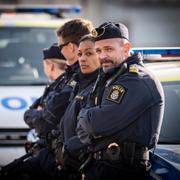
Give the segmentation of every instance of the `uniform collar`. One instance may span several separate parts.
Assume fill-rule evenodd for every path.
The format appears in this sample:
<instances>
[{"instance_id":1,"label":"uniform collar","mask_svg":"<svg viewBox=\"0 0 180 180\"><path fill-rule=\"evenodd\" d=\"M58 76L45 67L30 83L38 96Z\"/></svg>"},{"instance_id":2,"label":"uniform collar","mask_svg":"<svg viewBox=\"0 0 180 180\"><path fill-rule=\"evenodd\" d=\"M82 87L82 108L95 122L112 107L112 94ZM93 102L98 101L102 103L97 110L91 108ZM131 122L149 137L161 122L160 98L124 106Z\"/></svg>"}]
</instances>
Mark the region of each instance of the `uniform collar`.
<instances>
[{"instance_id":1,"label":"uniform collar","mask_svg":"<svg viewBox=\"0 0 180 180\"><path fill-rule=\"evenodd\" d=\"M126 61L128 66L134 64L140 65L143 66L142 57L140 53L134 53L129 57L128 57Z\"/></svg>"},{"instance_id":2,"label":"uniform collar","mask_svg":"<svg viewBox=\"0 0 180 180\"><path fill-rule=\"evenodd\" d=\"M78 73L79 73L80 70L78 60L77 62L70 66L68 65L65 70L65 75L67 78L67 79L71 78L73 74Z\"/></svg>"},{"instance_id":3,"label":"uniform collar","mask_svg":"<svg viewBox=\"0 0 180 180\"><path fill-rule=\"evenodd\" d=\"M105 76L108 76L110 77L116 73L126 62L128 69L130 65L135 64L143 66L143 64L141 56L139 53L135 53L133 54L126 59L126 60L115 67L110 69L105 73L104 72Z\"/></svg>"},{"instance_id":4,"label":"uniform collar","mask_svg":"<svg viewBox=\"0 0 180 180\"><path fill-rule=\"evenodd\" d=\"M66 70L67 74L69 72L74 73L78 71L79 69L79 65L78 61L72 65L67 65Z\"/></svg>"},{"instance_id":5,"label":"uniform collar","mask_svg":"<svg viewBox=\"0 0 180 180\"><path fill-rule=\"evenodd\" d=\"M55 79L54 81L50 82L49 82L48 86L52 89L56 89L56 88L60 82L64 79L64 73L62 74Z\"/></svg>"},{"instance_id":6,"label":"uniform collar","mask_svg":"<svg viewBox=\"0 0 180 180\"><path fill-rule=\"evenodd\" d=\"M81 86L85 87L90 83L93 81L95 81L98 75L99 71L99 69L98 69L93 72L88 74L84 74L81 72L77 74L77 81L79 81L81 85Z\"/></svg>"}]
</instances>

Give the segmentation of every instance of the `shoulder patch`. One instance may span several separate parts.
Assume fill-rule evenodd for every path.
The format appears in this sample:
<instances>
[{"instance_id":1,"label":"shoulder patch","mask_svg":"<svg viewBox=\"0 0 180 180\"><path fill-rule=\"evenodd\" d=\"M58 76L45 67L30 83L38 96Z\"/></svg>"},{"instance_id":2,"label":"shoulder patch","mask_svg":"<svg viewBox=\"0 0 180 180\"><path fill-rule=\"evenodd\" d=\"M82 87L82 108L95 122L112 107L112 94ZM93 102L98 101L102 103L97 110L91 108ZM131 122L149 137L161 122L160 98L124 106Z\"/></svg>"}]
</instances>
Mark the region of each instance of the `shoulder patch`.
<instances>
[{"instance_id":1,"label":"shoulder patch","mask_svg":"<svg viewBox=\"0 0 180 180\"><path fill-rule=\"evenodd\" d=\"M110 91L106 99L112 101L116 103L120 103L126 91L124 87L120 85L116 85L112 86Z\"/></svg>"},{"instance_id":2,"label":"shoulder patch","mask_svg":"<svg viewBox=\"0 0 180 180\"><path fill-rule=\"evenodd\" d=\"M73 88L76 86L77 82L75 80L71 80L66 84L72 87Z\"/></svg>"},{"instance_id":3,"label":"shoulder patch","mask_svg":"<svg viewBox=\"0 0 180 180\"><path fill-rule=\"evenodd\" d=\"M134 73L138 74L137 73L139 72L138 67L134 64L132 65L130 65L129 68L129 72Z\"/></svg>"}]
</instances>

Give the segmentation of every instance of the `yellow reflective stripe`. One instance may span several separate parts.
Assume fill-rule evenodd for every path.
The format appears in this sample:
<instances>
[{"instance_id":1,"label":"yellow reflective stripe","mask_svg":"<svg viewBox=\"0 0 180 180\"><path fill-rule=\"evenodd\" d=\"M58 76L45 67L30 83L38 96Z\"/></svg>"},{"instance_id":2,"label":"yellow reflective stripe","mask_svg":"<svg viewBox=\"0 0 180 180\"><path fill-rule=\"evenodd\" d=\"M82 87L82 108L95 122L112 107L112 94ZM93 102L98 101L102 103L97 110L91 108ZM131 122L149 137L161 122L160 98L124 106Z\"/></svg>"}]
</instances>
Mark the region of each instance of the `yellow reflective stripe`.
<instances>
[{"instance_id":1,"label":"yellow reflective stripe","mask_svg":"<svg viewBox=\"0 0 180 180\"><path fill-rule=\"evenodd\" d=\"M45 27L49 28L47 27L57 28L63 24L64 22L65 21L59 22L47 22L49 23L45 22L10 22L0 21L0 26L7 27L40 27L44 28L42 27L47 28Z\"/></svg>"},{"instance_id":2,"label":"yellow reflective stripe","mask_svg":"<svg viewBox=\"0 0 180 180\"><path fill-rule=\"evenodd\" d=\"M1 21L0 22L0 26L5 26L5 23Z\"/></svg>"},{"instance_id":3,"label":"yellow reflective stripe","mask_svg":"<svg viewBox=\"0 0 180 180\"><path fill-rule=\"evenodd\" d=\"M30 22L26 23L22 22L17 22L16 21L15 26L20 27L57 27L61 24L59 22L59 25L56 21L56 23L40 23L42 22L36 23Z\"/></svg>"},{"instance_id":4,"label":"yellow reflective stripe","mask_svg":"<svg viewBox=\"0 0 180 180\"><path fill-rule=\"evenodd\" d=\"M180 77L161 77L159 78L161 82L175 81L180 81Z\"/></svg>"}]
</instances>

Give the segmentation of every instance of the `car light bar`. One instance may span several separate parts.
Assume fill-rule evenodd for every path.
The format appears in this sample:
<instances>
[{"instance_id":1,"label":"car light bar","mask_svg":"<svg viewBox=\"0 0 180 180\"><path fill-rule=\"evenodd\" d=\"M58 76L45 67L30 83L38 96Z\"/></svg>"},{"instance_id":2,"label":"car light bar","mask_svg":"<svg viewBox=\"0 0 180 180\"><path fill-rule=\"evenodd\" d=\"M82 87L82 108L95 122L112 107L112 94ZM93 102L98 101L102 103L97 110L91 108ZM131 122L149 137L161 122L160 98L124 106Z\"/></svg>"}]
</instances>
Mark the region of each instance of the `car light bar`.
<instances>
[{"instance_id":1,"label":"car light bar","mask_svg":"<svg viewBox=\"0 0 180 180\"><path fill-rule=\"evenodd\" d=\"M154 54L165 55L172 56L170 55L174 56L175 55L180 56L180 47L175 47L173 48L134 48L132 49L134 53L135 52L139 52L143 55L147 54L148 55Z\"/></svg>"},{"instance_id":2,"label":"car light bar","mask_svg":"<svg viewBox=\"0 0 180 180\"><path fill-rule=\"evenodd\" d=\"M180 47L170 47L164 48L164 47L162 48L134 48L133 47L132 52L141 53L142 56L144 60L149 60L147 61L152 60L153 62L156 61L169 61L176 60L174 61L178 60L179 62L180 58Z\"/></svg>"},{"instance_id":3,"label":"car light bar","mask_svg":"<svg viewBox=\"0 0 180 180\"><path fill-rule=\"evenodd\" d=\"M78 6L72 5L1 5L0 8L0 13L10 13L14 12L19 13L45 13L58 16L63 13L80 13L81 11L81 7L77 5Z\"/></svg>"}]
</instances>

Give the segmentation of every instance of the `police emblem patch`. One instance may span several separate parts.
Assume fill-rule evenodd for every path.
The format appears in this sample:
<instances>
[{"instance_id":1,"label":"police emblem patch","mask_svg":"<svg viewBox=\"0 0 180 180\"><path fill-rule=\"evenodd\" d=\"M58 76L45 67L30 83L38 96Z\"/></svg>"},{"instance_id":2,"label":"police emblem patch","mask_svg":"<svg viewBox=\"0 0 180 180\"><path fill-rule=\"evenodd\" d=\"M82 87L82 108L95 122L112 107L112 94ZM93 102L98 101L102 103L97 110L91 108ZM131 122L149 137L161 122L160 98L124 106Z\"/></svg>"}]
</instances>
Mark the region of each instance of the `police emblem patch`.
<instances>
[{"instance_id":1,"label":"police emblem patch","mask_svg":"<svg viewBox=\"0 0 180 180\"><path fill-rule=\"evenodd\" d=\"M112 86L112 87L106 99L112 101L116 103L120 103L126 91L125 88L120 85L116 85Z\"/></svg>"}]
</instances>

